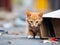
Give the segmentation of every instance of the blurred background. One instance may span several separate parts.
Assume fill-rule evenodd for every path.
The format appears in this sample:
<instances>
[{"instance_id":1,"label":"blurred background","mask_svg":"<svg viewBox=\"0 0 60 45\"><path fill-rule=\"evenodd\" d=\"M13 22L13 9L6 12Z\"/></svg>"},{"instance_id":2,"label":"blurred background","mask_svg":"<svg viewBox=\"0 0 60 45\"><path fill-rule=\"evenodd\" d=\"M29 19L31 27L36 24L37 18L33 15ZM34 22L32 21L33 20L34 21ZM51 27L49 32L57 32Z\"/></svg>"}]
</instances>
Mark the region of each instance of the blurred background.
<instances>
[{"instance_id":1,"label":"blurred background","mask_svg":"<svg viewBox=\"0 0 60 45\"><path fill-rule=\"evenodd\" d=\"M23 31L21 30L25 31L26 25L26 20L25 22L26 18L26 13L25 15L26 10L43 10L44 12L45 13L46 13L60 9L60 0L0 0L0 27L1 31L3 28L3 30L12 31L13 33L13 29L15 31Z\"/></svg>"}]
</instances>

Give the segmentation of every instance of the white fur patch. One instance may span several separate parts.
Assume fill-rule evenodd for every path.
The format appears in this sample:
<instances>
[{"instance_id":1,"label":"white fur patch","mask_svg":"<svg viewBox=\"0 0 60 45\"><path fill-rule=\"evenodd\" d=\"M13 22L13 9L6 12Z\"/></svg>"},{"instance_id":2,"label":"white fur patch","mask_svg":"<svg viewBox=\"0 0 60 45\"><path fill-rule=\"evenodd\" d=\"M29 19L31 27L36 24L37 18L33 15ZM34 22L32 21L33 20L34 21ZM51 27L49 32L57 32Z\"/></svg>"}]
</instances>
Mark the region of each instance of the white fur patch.
<instances>
[{"instance_id":1,"label":"white fur patch","mask_svg":"<svg viewBox=\"0 0 60 45\"><path fill-rule=\"evenodd\" d=\"M40 36L35 36L35 38L40 38Z\"/></svg>"},{"instance_id":2,"label":"white fur patch","mask_svg":"<svg viewBox=\"0 0 60 45\"><path fill-rule=\"evenodd\" d=\"M28 38L33 38L33 36L29 35Z\"/></svg>"}]
</instances>

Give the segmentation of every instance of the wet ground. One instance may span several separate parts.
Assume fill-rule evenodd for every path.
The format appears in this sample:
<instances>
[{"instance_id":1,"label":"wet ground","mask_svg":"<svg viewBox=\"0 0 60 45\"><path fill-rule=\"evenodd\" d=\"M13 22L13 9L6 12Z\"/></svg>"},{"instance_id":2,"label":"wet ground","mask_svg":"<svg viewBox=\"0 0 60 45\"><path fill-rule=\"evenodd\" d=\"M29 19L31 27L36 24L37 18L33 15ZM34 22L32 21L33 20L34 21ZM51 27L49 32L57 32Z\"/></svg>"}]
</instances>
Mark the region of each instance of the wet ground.
<instances>
[{"instance_id":1,"label":"wet ground","mask_svg":"<svg viewBox=\"0 0 60 45\"><path fill-rule=\"evenodd\" d=\"M25 33L23 32L27 32L26 31L26 29L21 27L22 28L18 27L20 28L15 28L8 30L10 31L14 30L12 31L19 31L17 32L22 31L23 33L23 34L19 35L6 34L5 34L2 36L0 36L0 45L60 45L60 43L55 44L57 43L42 43L44 42L40 39L29 39L26 37L26 33Z\"/></svg>"},{"instance_id":2,"label":"wet ground","mask_svg":"<svg viewBox=\"0 0 60 45\"><path fill-rule=\"evenodd\" d=\"M0 45L60 45L60 43L42 43L44 42L40 39L29 39L25 37L22 37L14 35L7 35L5 36L1 36L0 39Z\"/></svg>"}]
</instances>

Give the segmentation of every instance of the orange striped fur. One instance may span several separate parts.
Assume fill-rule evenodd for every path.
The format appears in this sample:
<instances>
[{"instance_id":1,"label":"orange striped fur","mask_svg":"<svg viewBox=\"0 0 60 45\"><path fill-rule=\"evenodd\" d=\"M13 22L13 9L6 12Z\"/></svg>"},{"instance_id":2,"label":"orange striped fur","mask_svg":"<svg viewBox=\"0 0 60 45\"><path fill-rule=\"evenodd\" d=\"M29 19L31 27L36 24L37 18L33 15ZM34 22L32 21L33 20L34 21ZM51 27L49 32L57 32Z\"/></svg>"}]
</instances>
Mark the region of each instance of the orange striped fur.
<instances>
[{"instance_id":1,"label":"orange striped fur","mask_svg":"<svg viewBox=\"0 0 60 45\"><path fill-rule=\"evenodd\" d=\"M40 26L42 22L43 18L42 20L43 13L41 12L33 12L27 11L26 14L26 18L28 25L28 35L34 36L33 37L37 35L38 36L42 35L40 33Z\"/></svg>"}]
</instances>

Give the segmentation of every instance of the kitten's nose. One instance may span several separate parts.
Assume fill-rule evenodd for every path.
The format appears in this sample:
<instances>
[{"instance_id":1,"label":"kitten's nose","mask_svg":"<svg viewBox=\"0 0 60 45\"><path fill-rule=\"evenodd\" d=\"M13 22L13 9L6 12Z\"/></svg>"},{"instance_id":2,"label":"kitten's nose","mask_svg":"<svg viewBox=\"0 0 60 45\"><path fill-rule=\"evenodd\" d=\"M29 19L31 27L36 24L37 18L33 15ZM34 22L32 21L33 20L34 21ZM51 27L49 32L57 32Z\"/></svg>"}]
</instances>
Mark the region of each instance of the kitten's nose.
<instances>
[{"instance_id":1,"label":"kitten's nose","mask_svg":"<svg viewBox=\"0 0 60 45\"><path fill-rule=\"evenodd\" d=\"M33 25L33 28L37 27L36 26L35 22Z\"/></svg>"},{"instance_id":2,"label":"kitten's nose","mask_svg":"<svg viewBox=\"0 0 60 45\"><path fill-rule=\"evenodd\" d=\"M37 25L33 25L33 28L37 27L35 26Z\"/></svg>"}]
</instances>

